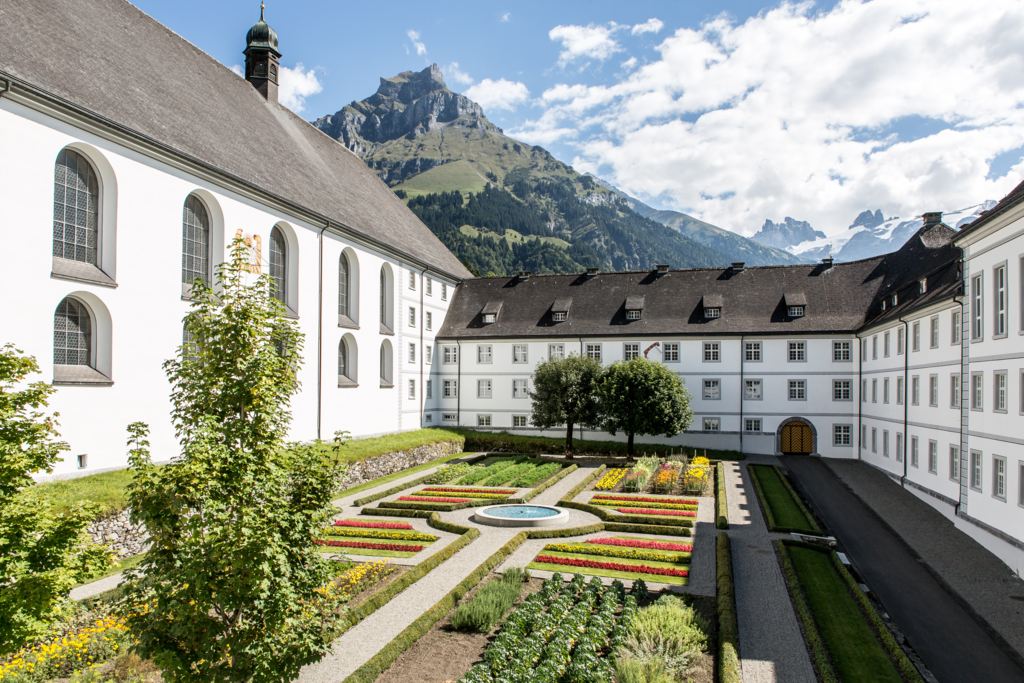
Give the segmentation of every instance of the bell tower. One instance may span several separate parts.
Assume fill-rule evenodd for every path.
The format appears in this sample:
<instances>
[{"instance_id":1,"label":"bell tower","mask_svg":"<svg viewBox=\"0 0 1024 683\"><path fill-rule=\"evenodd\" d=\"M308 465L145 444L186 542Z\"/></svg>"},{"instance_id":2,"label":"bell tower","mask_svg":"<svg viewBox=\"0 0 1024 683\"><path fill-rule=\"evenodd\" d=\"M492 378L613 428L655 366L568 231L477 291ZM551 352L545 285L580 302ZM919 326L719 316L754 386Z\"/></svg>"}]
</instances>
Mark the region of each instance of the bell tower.
<instances>
[{"instance_id":1,"label":"bell tower","mask_svg":"<svg viewBox=\"0 0 1024 683\"><path fill-rule=\"evenodd\" d=\"M278 50L278 35L264 20L265 5L262 1L259 21L250 28L246 36L245 61L245 77L268 101L276 103L278 98L279 61L281 54Z\"/></svg>"}]
</instances>

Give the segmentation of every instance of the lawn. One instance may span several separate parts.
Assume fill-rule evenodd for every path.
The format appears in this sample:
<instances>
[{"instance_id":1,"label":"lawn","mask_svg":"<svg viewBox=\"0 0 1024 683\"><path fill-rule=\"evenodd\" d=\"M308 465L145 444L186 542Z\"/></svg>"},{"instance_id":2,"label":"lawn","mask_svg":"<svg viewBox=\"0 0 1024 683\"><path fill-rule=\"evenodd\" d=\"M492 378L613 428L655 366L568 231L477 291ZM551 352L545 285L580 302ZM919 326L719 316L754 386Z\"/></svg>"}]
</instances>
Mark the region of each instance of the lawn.
<instances>
[{"instance_id":1,"label":"lawn","mask_svg":"<svg viewBox=\"0 0 1024 683\"><path fill-rule=\"evenodd\" d=\"M131 473L127 468L83 477L43 483L33 488L34 493L49 501L59 510L66 510L77 504L84 502L95 504L104 512L122 510L127 504L127 495L126 488L131 479Z\"/></svg>"},{"instance_id":2,"label":"lawn","mask_svg":"<svg viewBox=\"0 0 1024 683\"><path fill-rule=\"evenodd\" d=\"M839 680L885 682L897 683L903 679L879 638L878 634L851 593L849 584L839 572L829 551L799 545L783 544L782 551L788 556L797 583ZM786 580L793 582L791 574Z\"/></svg>"},{"instance_id":3,"label":"lawn","mask_svg":"<svg viewBox=\"0 0 1024 683\"><path fill-rule=\"evenodd\" d=\"M768 528L774 531L791 531L810 534L819 534L823 531L814 518L794 494L778 467L767 465L749 465L748 470L753 481L755 490L765 515Z\"/></svg>"},{"instance_id":4,"label":"lawn","mask_svg":"<svg viewBox=\"0 0 1024 683\"><path fill-rule=\"evenodd\" d=\"M462 159L440 165L418 174L398 185L393 189L405 191L408 197L412 198L420 195L454 191L459 191L465 194L474 194L484 190L488 181L473 165Z\"/></svg>"}]
</instances>

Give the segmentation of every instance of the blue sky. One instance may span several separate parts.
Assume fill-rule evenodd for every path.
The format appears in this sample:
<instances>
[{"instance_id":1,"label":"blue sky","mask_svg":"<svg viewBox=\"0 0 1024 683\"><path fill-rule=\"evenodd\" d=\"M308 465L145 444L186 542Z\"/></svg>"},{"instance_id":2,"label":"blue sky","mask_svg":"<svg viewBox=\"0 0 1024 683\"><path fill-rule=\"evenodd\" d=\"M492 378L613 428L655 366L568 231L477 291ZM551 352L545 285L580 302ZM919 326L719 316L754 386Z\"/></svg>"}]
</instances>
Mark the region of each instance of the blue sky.
<instances>
[{"instance_id":1,"label":"blue sky","mask_svg":"<svg viewBox=\"0 0 1024 683\"><path fill-rule=\"evenodd\" d=\"M747 235L766 219L794 215L830 233L841 232L862 208L881 208L888 217L934 209L950 210L1003 195L1024 176L1024 2L986 0L983 11L959 0L889 0L786 4L775 2L436 2L341 2L270 1L266 19L279 32L288 81L288 104L310 119L374 92L379 77L438 63L445 71L449 86L482 102L489 117L513 136L544 147L581 170L594 172L658 206L682 210ZM259 16L257 1L135 0L142 9L230 67L241 63L244 32Z\"/></svg>"}]
</instances>

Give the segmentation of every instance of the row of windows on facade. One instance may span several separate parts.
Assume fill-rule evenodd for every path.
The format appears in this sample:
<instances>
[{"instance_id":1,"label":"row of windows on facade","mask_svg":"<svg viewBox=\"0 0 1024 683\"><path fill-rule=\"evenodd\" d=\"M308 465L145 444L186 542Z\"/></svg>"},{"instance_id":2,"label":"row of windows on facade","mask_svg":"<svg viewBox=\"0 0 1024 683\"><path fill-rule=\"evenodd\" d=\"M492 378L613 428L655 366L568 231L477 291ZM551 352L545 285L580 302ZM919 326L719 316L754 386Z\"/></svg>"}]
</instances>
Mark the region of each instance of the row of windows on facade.
<instances>
[{"instance_id":1,"label":"row of windows on facade","mask_svg":"<svg viewBox=\"0 0 1024 683\"><path fill-rule=\"evenodd\" d=\"M861 339L862 351L862 358L876 360L880 357L881 346L881 357L888 358L892 356L892 330L866 337ZM940 315L936 314L930 317L928 321L928 340L930 349L938 349L940 345ZM959 309L950 312L950 344L957 347L961 342L961 313ZM922 321L915 321L910 325L911 335L911 351L916 353L922 350ZM905 354L905 332L902 326L896 329L896 337L895 352L897 356ZM868 348L870 338L870 357Z\"/></svg>"},{"instance_id":2,"label":"row of windows on facade","mask_svg":"<svg viewBox=\"0 0 1024 683\"><path fill-rule=\"evenodd\" d=\"M984 456L981 450L970 449L968 463L961 463L961 449L959 444L948 444L948 480L959 483L962 477L961 468L963 464L967 464L967 482L970 489L982 492L984 487ZM861 450L869 450L873 454L878 455L880 449L882 458L892 457L890 450L890 430L862 425ZM990 480L990 492L994 498L1005 501L1007 490L1007 462L1005 456L995 454L991 455ZM937 440L927 439L926 471L932 475L939 476L939 445ZM916 435L910 436L909 466L920 470L920 438ZM895 432L895 462L902 463L905 456L904 447L904 436L902 432ZM1024 460L1018 460L1018 504L1024 506Z\"/></svg>"},{"instance_id":3,"label":"row of windows on facade","mask_svg":"<svg viewBox=\"0 0 1024 683\"><path fill-rule=\"evenodd\" d=\"M999 413L1008 413L1009 391L1009 375L1007 370L992 371L992 411ZM862 402L876 403L890 404L890 378L886 377L879 382L879 378L866 379L862 379ZM971 410L981 411L985 409L985 372L977 371L970 374L969 397ZM949 374L949 408L960 409L962 401L962 384L961 373L956 372ZM933 373L928 375L928 406L938 408L940 399L940 374ZM921 406L921 375L911 375L910 403L914 406ZM904 405L904 377L895 377L895 405ZM1021 414L1024 414L1024 369L1020 376L1019 406ZM881 401L879 401L879 385L881 385Z\"/></svg>"},{"instance_id":4,"label":"row of windows on facade","mask_svg":"<svg viewBox=\"0 0 1024 683\"><path fill-rule=\"evenodd\" d=\"M993 266L991 273L992 313L991 331L994 339L1006 338L1009 327L1009 286L1007 261ZM986 272L982 271L972 275L970 279L969 307L971 319L970 330L971 341L982 341L985 337L985 278ZM1020 302L1019 315L1019 330L1024 333L1024 256L1020 256L1018 263L1018 290Z\"/></svg>"},{"instance_id":5,"label":"row of windows on facade","mask_svg":"<svg viewBox=\"0 0 1024 683\"><path fill-rule=\"evenodd\" d=\"M804 362L808 360L807 345L805 341L788 341L787 346L787 359L791 362ZM832 347L832 361L837 362L851 362L851 341L834 341ZM681 362L680 342L665 342L661 344L662 362ZM720 362L722 358L720 342L702 342L703 362ZM749 362L761 362L763 358L762 343L758 341L752 342L744 342L744 361ZM515 364L524 364L529 362L529 344L512 344L511 353L511 361ZM602 362L604 343L584 343L583 356ZM493 362L493 344L478 344L476 348L478 364L488 364ZM637 342L624 342L623 347L623 359L630 360L641 357L641 344ZM443 350L442 363L447 364L458 364L458 345L444 345ZM550 343L548 347L548 360L558 360L566 357L566 345L562 343Z\"/></svg>"}]
</instances>

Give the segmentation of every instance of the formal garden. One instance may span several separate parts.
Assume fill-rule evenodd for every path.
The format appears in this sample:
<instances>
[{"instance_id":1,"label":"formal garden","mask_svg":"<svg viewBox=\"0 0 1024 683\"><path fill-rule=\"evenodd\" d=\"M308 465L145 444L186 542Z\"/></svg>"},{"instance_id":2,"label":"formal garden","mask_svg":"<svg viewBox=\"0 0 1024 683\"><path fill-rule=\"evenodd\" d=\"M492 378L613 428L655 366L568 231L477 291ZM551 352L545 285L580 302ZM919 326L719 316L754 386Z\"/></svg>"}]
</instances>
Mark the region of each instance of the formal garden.
<instances>
[{"instance_id":1,"label":"formal garden","mask_svg":"<svg viewBox=\"0 0 1024 683\"><path fill-rule=\"evenodd\" d=\"M266 279L247 275L238 243L233 261L221 267L218 293L197 282L185 343L165 367L174 388L172 416L183 452L168 464L155 464L143 424L128 425L129 469L35 485L32 474L50 469L67 448L45 406L53 387L35 380L36 363L7 346L0 357L0 681L281 681L650 682L739 680L739 633L730 546L725 464L743 456L636 442L635 436L677 435L691 420L688 397L677 376L640 358L605 368L579 356L540 364L532 397L536 428L568 427L565 439L460 430L426 429L382 437L294 443L284 441L302 340L269 291ZM906 663L827 550L779 544L779 559L819 675L831 681L857 672L857 652L871 652L885 676L909 677ZM748 469L769 529L821 533L821 527L779 469L757 465ZM573 425L599 426L622 441L574 441Z\"/></svg>"}]
</instances>

